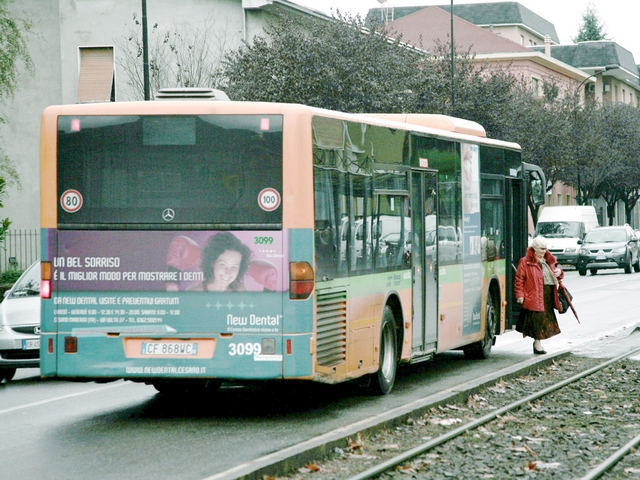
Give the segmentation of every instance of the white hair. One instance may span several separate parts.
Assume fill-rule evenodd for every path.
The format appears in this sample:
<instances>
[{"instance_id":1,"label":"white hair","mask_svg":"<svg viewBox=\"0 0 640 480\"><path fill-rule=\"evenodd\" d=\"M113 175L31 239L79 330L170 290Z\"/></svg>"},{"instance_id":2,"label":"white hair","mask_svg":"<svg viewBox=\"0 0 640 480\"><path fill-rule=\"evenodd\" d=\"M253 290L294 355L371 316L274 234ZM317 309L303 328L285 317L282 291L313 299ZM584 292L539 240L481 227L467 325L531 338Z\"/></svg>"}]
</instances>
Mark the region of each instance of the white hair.
<instances>
[{"instance_id":1,"label":"white hair","mask_svg":"<svg viewBox=\"0 0 640 480\"><path fill-rule=\"evenodd\" d=\"M545 237L541 236L536 236L532 241L531 246L534 248L547 248L547 241Z\"/></svg>"}]
</instances>

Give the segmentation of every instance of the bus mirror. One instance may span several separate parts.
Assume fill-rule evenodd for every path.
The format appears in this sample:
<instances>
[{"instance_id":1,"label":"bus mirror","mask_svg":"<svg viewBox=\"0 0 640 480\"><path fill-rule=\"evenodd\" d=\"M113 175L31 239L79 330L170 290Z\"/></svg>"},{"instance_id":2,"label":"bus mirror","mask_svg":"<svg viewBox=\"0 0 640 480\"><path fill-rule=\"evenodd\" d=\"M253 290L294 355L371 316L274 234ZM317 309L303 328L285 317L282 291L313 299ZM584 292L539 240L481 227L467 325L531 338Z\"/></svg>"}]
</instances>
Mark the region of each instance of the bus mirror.
<instances>
[{"instance_id":1,"label":"bus mirror","mask_svg":"<svg viewBox=\"0 0 640 480\"><path fill-rule=\"evenodd\" d=\"M543 181L538 171L531 171L529 177L531 197L532 203L535 205L541 205L545 203L545 193L543 185Z\"/></svg>"}]
</instances>

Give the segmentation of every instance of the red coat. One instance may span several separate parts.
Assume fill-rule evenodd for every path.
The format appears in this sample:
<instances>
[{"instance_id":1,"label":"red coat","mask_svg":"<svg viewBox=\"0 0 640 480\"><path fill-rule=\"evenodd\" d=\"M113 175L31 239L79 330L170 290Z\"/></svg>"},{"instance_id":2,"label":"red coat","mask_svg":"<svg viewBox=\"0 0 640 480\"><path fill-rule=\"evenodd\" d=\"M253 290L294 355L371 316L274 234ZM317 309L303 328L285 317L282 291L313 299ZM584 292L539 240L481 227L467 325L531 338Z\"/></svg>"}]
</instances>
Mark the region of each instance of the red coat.
<instances>
[{"instance_id":1,"label":"red coat","mask_svg":"<svg viewBox=\"0 0 640 480\"><path fill-rule=\"evenodd\" d=\"M516 273L515 282L515 288L516 298L524 298L522 308L532 311L544 311L544 281L542 269L538 263L533 247L529 247L526 256L520 259ZM548 265L554 270L557 268L557 259L547 250L544 257ZM558 296L558 291L557 286L554 286L554 306L557 311L561 308ZM559 279L563 278L565 272L561 272Z\"/></svg>"}]
</instances>

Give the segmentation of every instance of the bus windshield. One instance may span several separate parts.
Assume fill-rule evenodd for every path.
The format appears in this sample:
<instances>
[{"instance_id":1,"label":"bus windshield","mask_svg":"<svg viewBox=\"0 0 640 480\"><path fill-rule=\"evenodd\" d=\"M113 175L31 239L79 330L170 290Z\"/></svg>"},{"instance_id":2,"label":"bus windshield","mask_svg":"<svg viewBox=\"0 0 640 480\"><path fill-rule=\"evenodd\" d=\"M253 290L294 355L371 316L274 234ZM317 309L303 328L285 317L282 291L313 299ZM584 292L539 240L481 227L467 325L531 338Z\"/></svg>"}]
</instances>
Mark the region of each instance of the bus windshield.
<instances>
[{"instance_id":1,"label":"bus windshield","mask_svg":"<svg viewBox=\"0 0 640 480\"><path fill-rule=\"evenodd\" d=\"M74 192L61 198L82 201L82 209L76 209L71 205L58 205L59 228L107 228L125 224L129 228L141 228L175 224L210 227L224 224L239 229L258 226L265 228L278 228L281 221L281 211L273 212L259 206L256 200L265 188L282 191L282 117L278 115L189 115L147 116L60 116L58 123L58 192Z\"/></svg>"}]
</instances>

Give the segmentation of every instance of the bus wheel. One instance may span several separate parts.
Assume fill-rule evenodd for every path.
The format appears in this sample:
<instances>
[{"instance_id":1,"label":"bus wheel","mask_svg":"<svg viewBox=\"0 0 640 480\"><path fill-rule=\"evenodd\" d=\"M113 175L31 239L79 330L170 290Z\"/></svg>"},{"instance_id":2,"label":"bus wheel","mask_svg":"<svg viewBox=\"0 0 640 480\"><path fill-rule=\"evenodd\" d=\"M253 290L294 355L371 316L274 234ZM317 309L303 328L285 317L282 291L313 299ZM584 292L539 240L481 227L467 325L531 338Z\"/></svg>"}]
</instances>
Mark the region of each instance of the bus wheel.
<instances>
[{"instance_id":1,"label":"bus wheel","mask_svg":"<svg viewBox=\"0 0 640 480\"><path fill-rule=\"evenodd\" d=\"M398 357L397 346L397 339L395 319L392 309L388 305L384 308L381 327L380 346L379 368L377 373L372 376L370 383L370 387L373 393L385 395L391 392L395 381Z\"/></svg>"},{"instance_id":2,"label":"bus wheel","mask_svg":"<svg viewBox=\"0 0 640 480\"><path fill-rule=\"evenodd\" d=\"M16 371L16 368L2 368L4 369L0 369L0 381L1 383L3 379L7 382L11 381L15 375Z\"/></svg>"},{"instance_id":3,"label":"bus wheel","mask_svg":"<svg viewBox=\"0 0 640 480\"><path fill-rule=\"evenodd\" d=\"M463 350L466 357L470 359L485 359L489 357L495 340L495 334L498 320L497 317L497 312L494 306L492 299L490 299L486 306L486 322L485 335L484 339L468 346Z\"/></svg>"}]
</instances>

